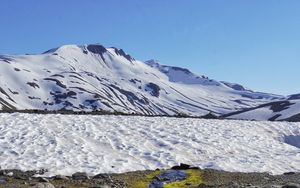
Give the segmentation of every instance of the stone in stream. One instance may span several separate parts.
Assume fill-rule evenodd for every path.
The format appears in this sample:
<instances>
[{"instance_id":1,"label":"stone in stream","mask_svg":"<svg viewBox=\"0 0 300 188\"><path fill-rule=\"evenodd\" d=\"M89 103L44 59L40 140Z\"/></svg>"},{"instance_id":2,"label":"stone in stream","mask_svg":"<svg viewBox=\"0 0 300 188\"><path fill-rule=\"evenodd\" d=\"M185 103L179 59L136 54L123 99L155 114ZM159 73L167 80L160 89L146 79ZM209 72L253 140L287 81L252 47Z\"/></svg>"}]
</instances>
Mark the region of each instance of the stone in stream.
<instances>
[{"instance_id":1,"label":"stone in stream","mask_svg":"<svg viewBox=\"0 0 300 188\"><path fill-rule=\"evenodd\" d=\"M191 182L188 182L184 184L188 186L191 185L193 184Z\"/></svg>"},{"instance_id":2,"label":"stone in stream","mask_svg":"<svg viewBox=\"0 0 300 188\"><path fill-rule=\"evenodd\" d=\"M177 170L186 170L190 168L190 165L184 164L185 163L180 163L180 165L178 166L174 166L170 169Z\"/></svg>"},{"instance_id":3,"label":"stone in stream","mask_svg":"<svg viewBox=\"0 0 300 188\"><path fill-rule=\"evenodd\" d=\"M170 169L175 170L181 170L196 169L200 169L197 167L193 167L187 164L182 163L181 162L179 166L174 166Z\"/></svg>"}]
</instances>

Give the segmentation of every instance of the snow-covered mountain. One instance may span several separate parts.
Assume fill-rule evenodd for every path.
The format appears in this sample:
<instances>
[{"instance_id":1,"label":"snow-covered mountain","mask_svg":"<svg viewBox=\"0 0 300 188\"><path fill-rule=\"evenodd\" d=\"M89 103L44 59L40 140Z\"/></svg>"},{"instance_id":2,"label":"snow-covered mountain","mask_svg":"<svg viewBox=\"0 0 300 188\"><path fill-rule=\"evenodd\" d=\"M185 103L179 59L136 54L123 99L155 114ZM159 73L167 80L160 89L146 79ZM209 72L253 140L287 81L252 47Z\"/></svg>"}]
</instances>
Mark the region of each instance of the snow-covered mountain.
<instances>
[{"instance_id":1,"label":"snow-covered mountain","mask_svg":"<svg viewBox=\"0 0 300 188\"><path fill-rule=\"evenodd\" d=\"M282 96L251 91L237 84L216 81L205 76L199 76L184 68L165 66L153 60L144 62L136 60L121 49L115 48L106 48L98 44L89 45L67 45L56 48L37 55L0 55L0 105L2 110L22 110L26 109L53 110L65 109L79 111L106 110L104 111L154 115L169 115L184 114L196 116L204 115L210 112L216 115L221 115L249 108L253 108L263 104L286 99Z\"/></svg>"},{"instance_id":2,"label":"snow-covered mountain","mask_svg":"<svg viewBox=\"0 0 300 188\"><path fill-rule=\"evenodd\" d=\"M288 96L288 100L291 100L300 99L300 94L296 94Z\"/></svg>"},{"instance_id":3,"label":"snow-covered mountain","mask_svg":"<svg viewBox=\"0 0 300 188\"><path fill-rule=\"evenodd\" d=\"M239 112L236 112L225 115L225 117L236 119L256 120L260 120L283 121L300 121L300 99L297 98L296 95L292 95L294 96L289 98L291 100L286 100L273 102L261 105L257 107L253 108L246 109Z\"/></svg>"}]
</instances>

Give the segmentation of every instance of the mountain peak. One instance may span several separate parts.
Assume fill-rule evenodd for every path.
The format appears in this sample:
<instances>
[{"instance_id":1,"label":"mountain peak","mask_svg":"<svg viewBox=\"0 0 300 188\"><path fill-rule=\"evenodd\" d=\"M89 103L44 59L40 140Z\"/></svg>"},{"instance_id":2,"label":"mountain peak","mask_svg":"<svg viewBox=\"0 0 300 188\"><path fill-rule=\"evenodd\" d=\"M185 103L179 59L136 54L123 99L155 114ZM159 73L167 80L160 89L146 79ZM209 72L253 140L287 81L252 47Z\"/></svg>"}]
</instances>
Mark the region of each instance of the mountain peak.
<instances>
[{"instance_id":1,"label":"mountain peak","mask_svg":"<svg viewBox=\"0 0 300 188\"><path fill-rule=\"evenodd\" d=\"M124 52L126 51L122 50L124 49L113 47L110 48L113 49L115 53L116 54L120 56L122 56L126 59L131 62L135 60L135 59L128 54Z\"/></svg>"},{"instance_id":2,"label":"mountain peak","mask_svg":"<svg viewBox=\"0 0 300 188\"><path fill-rule=\"evenodd\" d=\"M69 44L67 45L63 45L59 47L53 48L42 53L43 54L48 54L60 52L65 51L75 50L80 49L84 47L84 45Z\"/></svg>"},{"instance_id":3,"label":"mountain peak","mask_svg":"<svg viewBox=\"0 0 300 188\"><path fill-rule=\"evenodd\" d=\"M95 43L95 44L75 45L77 44L65 45L63 45L59 47L51 49L42 53L43 54L50 54L64 52L68 52L76 50L81 50L83 53L88 54L89 52L95 54L102 55L102 54L107 52L109 50L107 49L112 49L113 51L116 55L124 57L126 59L131 62L134 61L135 61L135 59L125 52L123 49L114 47L108 48L107 48L99 43Z\"/></svg>"},{"instance_id":4,"label":"mountain peak","mask_svg":"<svg viewBox=\"0 0 300 188\"><path fill-rule=\"evenodd\" d=\"M99 44L88 44L90 45L86 45L86 49L90 52L94 53L95 54L100 54L100 55L108 51L107 50L104 46L103 46Z\"/></svg>"}]
</instances>

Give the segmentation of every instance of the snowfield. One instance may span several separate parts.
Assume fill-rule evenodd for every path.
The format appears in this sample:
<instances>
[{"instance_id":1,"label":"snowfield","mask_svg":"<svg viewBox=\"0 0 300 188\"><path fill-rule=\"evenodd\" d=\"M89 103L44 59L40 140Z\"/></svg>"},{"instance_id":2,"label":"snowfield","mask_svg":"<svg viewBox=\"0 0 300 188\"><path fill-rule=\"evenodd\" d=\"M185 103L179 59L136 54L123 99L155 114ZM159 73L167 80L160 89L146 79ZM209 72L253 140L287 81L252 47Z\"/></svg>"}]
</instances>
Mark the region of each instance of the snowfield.
<instances>
[{"instance_id":1,"label":"snowfield","mask_svg":"<svg viewBox=\"0 0 300 188\"><path fill-rule=\"evenodd\" d=\"M204 168L211 168L229 171L255 172L269 172L273 174L279 174L292 171L300 171L300 123L276 122L263 122L228 120L211 120L184 118L117 116L67 115L60 115L54 114L44 115L13 113L15 114L0 114L0 165L2 169L17 169L28 170L45 168L49 170L48 175L62 174L69 175L75 172L82 171L92 174L113 172L117 173L129 171L171 167L180 163L185 163Z\"/></svg>"}]
</instances>

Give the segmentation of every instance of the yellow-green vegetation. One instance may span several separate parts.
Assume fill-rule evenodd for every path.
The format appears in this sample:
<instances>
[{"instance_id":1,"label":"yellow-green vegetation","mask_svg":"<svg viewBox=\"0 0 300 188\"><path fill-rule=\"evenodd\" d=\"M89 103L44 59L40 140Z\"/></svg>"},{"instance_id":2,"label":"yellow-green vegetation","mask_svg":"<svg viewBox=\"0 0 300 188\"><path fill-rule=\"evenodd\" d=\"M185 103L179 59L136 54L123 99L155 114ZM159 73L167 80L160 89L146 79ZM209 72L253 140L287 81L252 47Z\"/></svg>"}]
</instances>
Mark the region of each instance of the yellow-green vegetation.
<instances>
[{"instance_id":1,"label":"yellow-green vegetation","mask_svg":"<svg viewBox=\"0 0 300 188\"><path fill-rule=\"evenodd\" d=\"M158 176L159 174L163 172L164 171L157 170L155 171L154 171L148 174L142 178L140 179L136 179L134 183L129 187L136 188L148 188L154 177Z\"/></svg>"},{"instance_id":2,"label":"yellow-green vegetation","mask_svg":"<svg viewBox=\"0 0 300 188\"><path fill-rule=\"evenodd\" d=\"M170 183L163 186L163 188L184 188L197 186L202 183L203 183L202 175L200 171L201 170L194 169L190 169L185 171L187 174L187 178L184 180Z\"/></svg>"}]
</instances>

